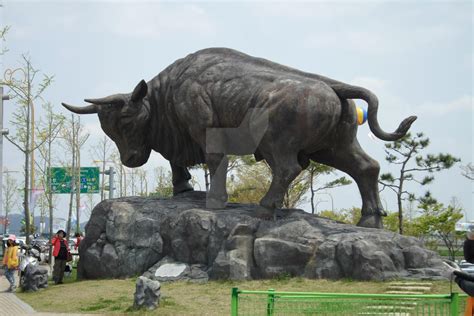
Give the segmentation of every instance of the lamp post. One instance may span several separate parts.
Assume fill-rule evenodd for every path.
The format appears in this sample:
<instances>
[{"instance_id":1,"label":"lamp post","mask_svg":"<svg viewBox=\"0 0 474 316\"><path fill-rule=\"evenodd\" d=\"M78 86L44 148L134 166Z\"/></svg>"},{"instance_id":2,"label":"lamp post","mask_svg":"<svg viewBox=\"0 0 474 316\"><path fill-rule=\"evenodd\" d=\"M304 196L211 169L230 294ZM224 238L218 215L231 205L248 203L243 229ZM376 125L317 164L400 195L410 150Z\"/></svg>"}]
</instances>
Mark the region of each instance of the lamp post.
<instances>
[{"instance_id":1,"label":"lamp post","mask_svg":"<svg viewBox=\"0 0 474 316\"><path fill-rule=\"evenodd\" d=\"M318 210L317 212L318 205L322 203L327 202L326 200L317 200L315 204L315 214L318 215Z\"/></svg>"},{"instance_id":2,"label":"lamp post","mask_svg":"<svg viewBox=\"0 0 474 316\"><path fill-rule=\"evenodd\" d=\"M32 127L31 125L31 121L33 105L31 94L31 72L30 74L31 66L27 60L26 71L22 68L11 69L7 69L4 74L5 82L10 83L11 87L15 87L18 83L23 84L18 89L23 91L25 95L25 101L27 109L26 118L26 125L25 146L23 151L25 155L24 201L23 201L25 213L25 220L26 224L25 226L26 230L30 229L32 223L30 223L30 204L32 192L30 186L34 187L34 157L33 153L34 149L34 142L30 141L34 138L34 122ZM23 76L23 80L19 80L15 79L15 73L21 72ZM26 241L29 245L29 231L26 231ZM30 162L30 154L32 158ZM33 133L33 136L29 135ZM31 168L29 165L31 162Z\"/></svg>"},{"instance_id":3,"label":"lamp post","mask_svg":"<svg viewBox=\"0 0 474 316\"><path fill-rule=\"evenodd\" d=\"M3 101L5 100L9 100L9 96L7 95L3 95L3 87L0 86L0 133L1 131L0 140L0 214L4 213L3 212L3 191L2 193L3 185L3 136L8 134L9 133L8 129L4 129L3 126Z\"/></svg>"},{"instance_id":4,"label":"lamp post","mask_svg":"<svg viewBox=\"0 0 474 316\"><path fill-rule=\"evenodd\" d=\"M93 163L102 163L101 178L102 178L101 183L101 200L103 200L105 196L104 194L105 186L105 175L109 175L109 199L112 199L114 195L114 176L115 172L113 167L109 167L109 169L105 171L106 163L115 163L114 161L106 160L93 160Z\"/></svg>"},{"instance_id":5,"label":"lamp post","mask_svg":"<svg viewBox=\"0 0 474 316\"><path fill-rule=\"evenodd\" d=\"M319 192L321 193L317 193L315 194L322 195L328 195L330 197L331 201L331 209L333 213L334 211L334 203L333 198L331 194L327 192Z\"/></svg>"}]
</instances>

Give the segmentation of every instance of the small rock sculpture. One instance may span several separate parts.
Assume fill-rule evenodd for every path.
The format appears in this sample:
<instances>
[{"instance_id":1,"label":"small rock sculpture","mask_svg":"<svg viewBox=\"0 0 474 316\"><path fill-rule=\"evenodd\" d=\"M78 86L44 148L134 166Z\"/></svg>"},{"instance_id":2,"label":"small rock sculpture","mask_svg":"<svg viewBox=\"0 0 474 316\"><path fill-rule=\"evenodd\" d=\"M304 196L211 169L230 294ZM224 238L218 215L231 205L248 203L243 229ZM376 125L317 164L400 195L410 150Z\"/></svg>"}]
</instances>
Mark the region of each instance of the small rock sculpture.
<instances>
[{"instance_id":1,"label":"small rock sculpture","mask_svg":"<svg viewBox=\"0 0 474 316\"><path fill-rule=\"evenodd\" d=\"M161 288L160 282L155 280L150 279L143 276L139 276L136 282L136 290L134 296L134 308L145 308L151 310L156 309L159 305L160 298L161 294L160 290Z\"/></svg>"}]
</instances>

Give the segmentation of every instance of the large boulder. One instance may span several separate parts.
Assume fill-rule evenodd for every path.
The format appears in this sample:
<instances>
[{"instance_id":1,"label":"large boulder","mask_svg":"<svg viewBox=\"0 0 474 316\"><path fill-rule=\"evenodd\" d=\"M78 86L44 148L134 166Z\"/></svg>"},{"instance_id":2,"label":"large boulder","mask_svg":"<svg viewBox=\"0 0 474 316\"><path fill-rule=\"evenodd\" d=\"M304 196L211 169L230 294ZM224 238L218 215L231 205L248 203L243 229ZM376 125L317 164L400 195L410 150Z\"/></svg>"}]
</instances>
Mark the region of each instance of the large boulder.
<instances>
[{"instance_id":1,"label":"large boulder","mask_svg":"<svg viewBox=\"0 0 474 316\"><path fill-rule=\"evenodd\" d=\"M79 278L112 278L134 276L148 271L149 278L159 269L159 273L170 273L170 277L195 279L246 279L269 278L282 275L288 275L315 278L378 280L393 278L441 278L442 270L441 260L437 254L424 248L420 241L415 238L398 235L390 231L353 226L309 214L297 209L283 210L283 216L275 221L258 217L259 207L255 205L229 204L226 209L212 210L205 208L205 194L201 192L188 192L169 199L132 197L106 200L96 206L86 227L86 237L80 244Z\"/></svg>"}]
</instances>

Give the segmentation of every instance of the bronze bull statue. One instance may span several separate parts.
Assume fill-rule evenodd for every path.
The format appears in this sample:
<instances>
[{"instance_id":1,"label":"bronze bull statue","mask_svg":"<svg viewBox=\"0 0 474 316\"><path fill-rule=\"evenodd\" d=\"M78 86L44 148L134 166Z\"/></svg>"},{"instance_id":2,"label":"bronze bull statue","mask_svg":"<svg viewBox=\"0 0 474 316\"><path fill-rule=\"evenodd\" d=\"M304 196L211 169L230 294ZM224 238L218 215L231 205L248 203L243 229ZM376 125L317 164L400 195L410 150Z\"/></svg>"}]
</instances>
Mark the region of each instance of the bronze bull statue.
<instances>
[{"instance_id":1,"label":"bronze bull statue","mask_svg":"<svg viewBox=\"0 0 474 316\"><path fill-rule=\"evenodd\" d=\"M207 198L207 206L213 208L224 208L227 201L226 180L227 154L254 154L257 160L265 159L271 168L273 176L270 188L259 204L266 209L273 211L281 207L287 189L300 172L308 166L310 160L331 166L347 173L357 182L362 198L362 216L358 225L382 228L382 218L385 214L378 193L379 164L362 150L356 138L357 126L356 106L351 99L362 99L368 103L368 125L375 136L386 141L394 141L404 136L416 118L412 116L405 119L393 133L383 132L377 121L378 99L371 91L314 74L304 72L263 59L253 57L231 49L221 48L210 48L196 52L176 61L148 82L141 80L131 93L113 95L98 99L84 99L91 104L80 108L62 103L70 111L80 114L98 113L102 129L118 146L123 164L129 167L137 167L146 164L152 149L158 152L171 163L175 194L192 189L188 181L190 177L187 167L205 162L209 167L211 182Z\"/></svg>"}]
</instances>

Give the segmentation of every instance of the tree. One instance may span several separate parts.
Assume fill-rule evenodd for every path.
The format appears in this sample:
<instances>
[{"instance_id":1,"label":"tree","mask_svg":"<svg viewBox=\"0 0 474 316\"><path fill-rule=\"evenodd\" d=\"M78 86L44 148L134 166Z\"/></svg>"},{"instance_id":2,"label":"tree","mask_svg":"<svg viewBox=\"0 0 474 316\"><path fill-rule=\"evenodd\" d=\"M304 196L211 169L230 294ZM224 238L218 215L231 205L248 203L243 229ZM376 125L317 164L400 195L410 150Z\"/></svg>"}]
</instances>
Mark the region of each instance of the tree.
<instances>
[{"instance_id":1,"label":"tree","mask_svg":"<svg viewBox=\"0 0 474 316\"><path fill-rule=\"evenodd\" d=\"M80 232L80 211L81 207L80 196L80 191L81 187L80 180L80 170L81 164L80 155L81 149L89 138L89 134L85 132L84 127L80 122L80 116L76 120L76 115L71 115L71 119L65 121L65 127L61 132L61 136L64 140L63 144L71 155L70 167L71 181L71 191L69 205L69 210L66 230L68 235L67 236L68 240L71 229L71 223L73 204L73 199L75 194L76 214L76 232ZM65 166L70 164L64 163Z\"/></svg>"},{"instance_id":2,"label":"tree","mask_svg":"<svg viewBox=\"0 0 474 316\"><path fill-rule=\"evenodd\" d=\"M138 177L137 172L135 168L127 168L130 170L128 174L129 178L128 182L126 182L126 184L128 183L129 184L131 196L135 196L136 194L137 183Z\"/></svg>"},{"instance_id":3,"label":"tree","mask_svg":"<svg viewBox=\"0 0 474 316\"><path fill-rule=\"evenodd\" d=\"M29 230L27 229L26 224L27 221L26 221L24 217L21 222L21 225L20 232L26 235L27 236L36 233L36 227L33 225L31 225ZM29 221L31 224L33 221L33 219L31 215Z\"/></svg>"},{"instance_id":4,"label":"tree","mask_svg":"<svg viewBox=\"0 0 474 316\"><path fill-rule=\"evenodd\" d=\"M13 118L10 122L16 129L14 136L5 136L12 144L24 154L24 186L23 201L26 231L30 231L30 203L32 190L34 187L34 151L42 144L36 144L34 140L35 130L32 125L35 123L33 103L38 100L42 100L41 95L52 82L53 76L44 75L42 80L35 89L36 77L40 72L33 68L29 57L22 55L23 61L21 67L13 70L7 68L4 78L0 82L1 85L6 85L9 89L9 93L16 102L18 106L13 114ZM29 243L29 235L26 235L26 242Z\"/></svg>"},{"instance_id":5,"label":"tree","mask_svg":"<svg viewBox=\"0 0 474 316\"><path fill-rule=\"evenodd\" d=\"M359 222L361 215L361 209L356 207L353 207L349 209L343 209L338 212L337 212L333 210L322 210L318 216L327 218L331 219L345 223L355 225Z\"/></svg>"},{"instance_id":6,"label":"tree","mask_svg":"<svg viewBox=\"0 0 474 316\"><path fill-rule=\"evenodd\" d=\"M295 208L302 204L306 202L306 200L304 196L307 192L310 187L310 184L305 173L302 172L294 179L290 186L285 194L283 202L283 208Z\"/></svg>"},{"instance_id":7,"label":"tree","mask_svg":"<svg viewBox=\"0 0 474 316\"><path fill-rule=\"evenodd\" d=\"M100 199L101 201L105 199L105 193L104 195L105 187L105 173L104 173L106 166L107 162L113 162L112 158L113 148L113 143L105 134L103 136L94 147L93 145L92 154L94 158L94 162L98 162L102 164L101 184L100 195Z\"/></svg>"},{"instance_id":8,"label":"tree","mask_svg":"<svg viewBox=\"0 0 474 316\"><path fill-rule=\"evenodd\" d=\"M349 218L348 218L346 213L340 212L336 212L332 210L324 210L319 213L320 218L321 217L327 218L344 223L349 223Z\"/></svg>"},{"instance_id":9,"label":"tree","mask_svg":"<svg viewBox=\"0 0 474 316\"><path fill-rule=\"evenodd\" d=\"M474 164L470 163L466 164L468 165L461 166L462 171L463 169L462 175L468 179L470 180L474 180Z\"/></svg>"},{"instance_id":10,"label":"tree","mask_svg":"<svg viewBox=\"0 0 474 316\"><path fill-rule=\"evenodd\" d=\"M406 235L418 237L423 237L424 232L420 230L418 222L420 217L416 217L411 219L409 218L404 218L403 221L404 232ZM398 212L387 212L387 216L384 219L384 228L389 231L398 232L399 230L399 225Z\"/></svg>"},{"instance_id":11,"label":"tree","mask_svg":"<svg viewBox=\"0 0 474 316\"><path fill-rule=\"evenodd\" d=\"M46 201L49 217L49 236L53 236L53 224L54 214L53 214L55 202L54 196L51 187L51 171L54 153L53 146L55 144L64 123L65 117L60 114L56 114L51 103L46 103L43 107L46 115L39 125L41 126L39 133L40 137L39 138L42 145L38 147L39 151L40 161L37 161L37 167L41 176L40 181L44 190L44 197ZM52 258L52 244L49 247L49 258ZM50 259L50 265L53 263Z\"/></svg>"},{"instance_id":12,"label":"tree","mask_svg":"<svg viewBox=\"0 0 474 316\"><path fill-rule=\"evenodd\" d=\"M318 187L314 187L317 182L317 178L321 175L326 175L335 173L335 169L331 167L311 161L309 166L304 172L306 173L309 180L309 187L311 195L311 200L312 214L315 214L316 207L315 200L315 195L319 192L324 190L346 185L350 184L352 182L345 177L341 177L326 183L322 186Z\"/></svg>"},{"instance_id":13,"label":"tree","mask_svg":"<svg viewBox=\"0 0 474 316\"><path fill-rule=\"evenodd\" d=\"M118 176L118 181L119 185L118 196L121 197L126 196L126 175L125 168L120 159L120 155L117 149L113 147L110 157L111 160L114 164L114 168ZM116 187L115 184L114 187ZM116 180L117 182L117 177Z\"/></svg>"},{"instance_id":14,"label":"tree","mask_svg":"<svg viewBox=\"0 0 474 316\"><path fill-rule=\"evenodd\" d=\"M85 206L84 210L85 214L84 214L86 218L89 218L93 210L97 203L96 202L96 197L95 193L87 193L86 196Z\"/></svg>"},{"instance_id":15,"label":"tree","mask_svg":"<svg viewBox=\"0 0 474 316\"><path fill-rule=\"evenodd\" d=\"M423 210L423 214L418 218L416 224L417 228L421 234L430 234L434 235L442 240L448 250L450 260L455 261L455 253L462 247L464 238L464 233L455 231L455 225L463 216L462 209L455 206L450 205L446 207L441 203L438 203L428 192L421 200L419 207Z\"/></svg>"},{"instance_id":16,"label":"tree","mask_svg":"<svg viewBox=\"0 0 474 316\"><path fill-rule=\"evenodd\" d=\"M1 29L0 30L0 40L3 44L6 40L6 36L10 28L10 26L6 26ZM7 48L2 45L2 47L0 49L0 56L4 55L8 50Z\"/></svg>"},{"instance_id":17,"label":"tree","mask_svg":"<svg viewBox=\"0 0 474 316\"><path fill-rule=\"evenodd\" d=\"M259 202L270 186L271 182L271 171L268 165L264 161L256 162L252 157L245 161L240 167L235 170L235 174L231 174L228 188L229 194L229 202L250 203L258 204Z\"/></svg>"},{"instance_id":18,"label":"tree","mask_svg":"<svg viewBox=\"0 0 474 316\"><path fill-rule=\"evenodd\" d=\"M258 203L271 186L272 173L271 169L265 161L256 162L253 156L243 156L238 158L233 164L233 170L235 174L231 174L231 179L229 189L229 201L233 202L250 203ZM343 177L337 179L329 182L319 187L316 187L316 179L322 174L329 174L334 173L334 169L330 167L313 162L311 162L307 169L300 173L296 179L291 183L282 203L284 208L295 208L305 202L305 195L309 190L311 193L311 202L313 214L316 206L315 195L320 191L351 183L351 181Z\"/></svg>"},{"instance_id":19,"label":"tree","mask_svg":"<svg viewBox=\"0 0 474 316\"><path fill-rule=\"evenodd\" d=\"M148 185L147 172L142 168L137 168L136 171L137 176L139 185L138 186L140 193L137 195L141 196L145 196L144 197L148 196Z\"/></svg>"},{"instance_id":20,"label":"tree","mask_svg":"<svg viewBox=\"0 0 474 316\"><path fill-rule=\"evenodd\" d=\"M4 172L6 175L3 185L3 209L5 213L3 225L3 234L7 233L8 217L10 213L16 206L18 202L18 187L17 180L11 175L11 171L5 170Z\"/></svg>"},{"instance_id":21,"label":"tree","mask_svg":"<svg viewBox=\"0 0 474 316\"><path fill-rule=\"evenodd\" d=\"M228 163L227 172L228 174L240 167L242 163L248 163L253 159L253 155L239 156L229 155L228 158ZM194 170L192 169L197 170L202 169L204 173L205 187L207 192L209 191L210 183L210 175L209 170L207 164L203 163L204 164L199 164L194 166L189 169Z\"/></svg>"},{"instance_id":22,"label":"tree","mask_svg":"<svg viewBox=\"0 0 474 316\"><path fill-rule=\"evenodd\" d=\"M383 185L382 190L389 187L397 196L399 231L400 235L404 233L403 222L403 212L402 201L407 199L411 200L415 200L415 195L407 190L405 186L408 182L416 182L421 185L426 185L430 183L434 180L433 172L438 172L442 170L451 168L459 159L449 154L445 154L441 153L436 155L430 154L423 156L420 152L429 146L429 138L425 137L423 133L418 133L413 137L409 132L403 137L396 141L385 144L386 159L389 163L397 165L400 169L398 177L394 176L390 173L381 174L379 183ZM421 179L415 176L415 174L424 174L426 175ZM411 163L414 158L414 165Z\"/></svg>"},{"instance_id":23,"label":"tree","mask_svg":"<svg viewBox=\"0 0 474 316\"><path fill-rule=\"evenodd\" d=\"M156 187L154 192L149 195L153 196L164 197L164 198L173 196L173 192L172 175L170 171L165 168L161 166L154 168L154 177Z\"/></svg>"}]
</instances>

